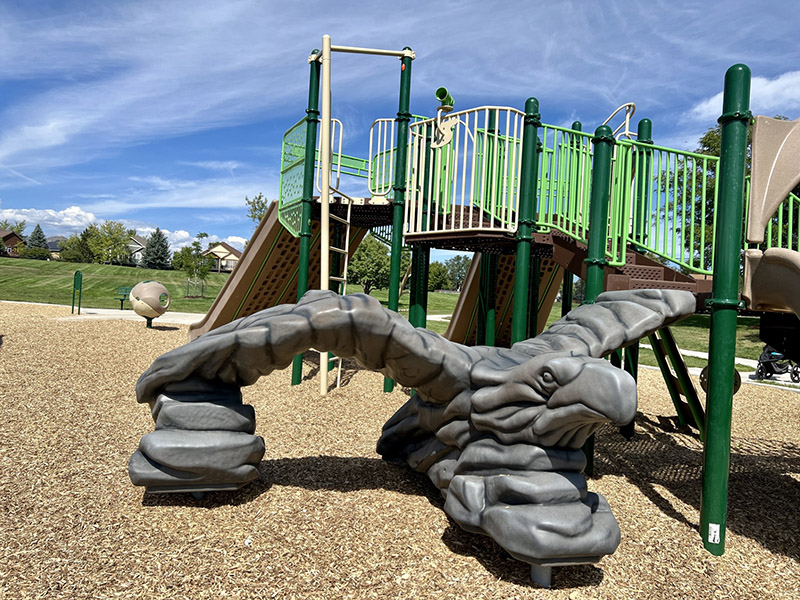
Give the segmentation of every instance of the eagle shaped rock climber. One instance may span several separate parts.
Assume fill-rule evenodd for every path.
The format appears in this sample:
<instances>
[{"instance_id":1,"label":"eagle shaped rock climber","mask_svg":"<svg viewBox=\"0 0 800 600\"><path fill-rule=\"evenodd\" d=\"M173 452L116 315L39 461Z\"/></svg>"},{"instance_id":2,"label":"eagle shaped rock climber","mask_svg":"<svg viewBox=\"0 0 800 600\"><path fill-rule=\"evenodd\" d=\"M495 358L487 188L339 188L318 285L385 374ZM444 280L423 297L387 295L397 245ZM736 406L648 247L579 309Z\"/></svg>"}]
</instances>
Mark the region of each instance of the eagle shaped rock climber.
<instances>
[{"instance_id":1,"label":"eagle shaped rock climber","mask_svg":"<svg viewBox=\"0 0 800 600\"><path fill-rule=\"evenodd\" d=\"M293 356L310 348L356 359L362 366L379 372L416 391L385 425L376 449L388 461L401 461L426 474L445 497L444 511L464 529L489 535L513 556L536 566L594 562L617 549L621 530L603 496L589 492L582 471L586 463L580 447L603 423L626 424L634 418L637 401L635 379L602 357L694 312L695 299L683 291L641 290L602 293L595 302L575 309L538 336L506 348L462 346L425 329L417 328L367 295L339 296L331 292L310 291L296 304L273 307L214 330L156 359L136 384L137 400L150 405L157 430L143 437L128 466L132 482L154 492L235 489L258 477L257 467L264 453L263 439L256 435L253 408L242 403L241 389L274 370L288 367Z\"/></svg>"}]
</instances>

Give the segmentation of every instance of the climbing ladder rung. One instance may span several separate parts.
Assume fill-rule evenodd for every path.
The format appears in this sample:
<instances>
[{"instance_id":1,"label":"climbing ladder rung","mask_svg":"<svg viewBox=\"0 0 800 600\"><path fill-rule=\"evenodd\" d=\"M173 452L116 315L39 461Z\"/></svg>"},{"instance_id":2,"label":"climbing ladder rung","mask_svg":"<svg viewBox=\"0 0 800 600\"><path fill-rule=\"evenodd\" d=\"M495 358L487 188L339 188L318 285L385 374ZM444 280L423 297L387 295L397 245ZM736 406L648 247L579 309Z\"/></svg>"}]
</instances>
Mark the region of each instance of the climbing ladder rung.
<instances>
[{"instance_id":1,"label":"climbing ladder rung","mask_svg":"<svg viewBox=\"0 0 800 600\"><path fill-rule=\"evenodd\" d=\"M329 216L330 220L336 221L344 224L349 226L349 222L347 218L340 217L336 215L331 213Z\"/></svg>"},{"instance_id":2,"label":"climbing ladder rung","mask_svg":"<svg viewBox=\"0 0 800 600\"><path fill-rule=\"evenodd\" d=\"M340 254L346 254L349 252L348 251L344 249L331 246L330 249L331 251L336 252Z\"/></svg>"},{"instance_id":3,"label":"climbing ladder rung","mask_svg":"<svg viewBox=\"0 0 800 600\"><path fill-rule=\"evenodd\" d=\"M330 275L329 280L339 282L344 282L346 281L346 277L331 276Z\"/></svg>"}]
</instances>

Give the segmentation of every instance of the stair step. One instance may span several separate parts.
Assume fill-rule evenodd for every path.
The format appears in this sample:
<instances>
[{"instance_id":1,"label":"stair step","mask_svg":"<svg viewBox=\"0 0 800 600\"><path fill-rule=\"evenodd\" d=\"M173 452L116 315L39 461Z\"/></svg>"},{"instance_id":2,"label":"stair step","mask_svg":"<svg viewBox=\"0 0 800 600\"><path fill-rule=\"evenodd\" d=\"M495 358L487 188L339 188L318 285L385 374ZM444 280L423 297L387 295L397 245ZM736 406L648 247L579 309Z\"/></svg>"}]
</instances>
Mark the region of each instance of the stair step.
<instances>
[{"instance_id":1,"label":"stair step","mask_svg":"<svg viewBox=\"0 0 800 600\"><path fill-rule=\"evenodd\" d=\"M665 280L665 268L657 266L649 266L633 264L630 263L618 268L622 273L629 276L633 279L654 280Z\"/></svg>"},{"instance_id":2,"label":"stair step","mask_svg":"<svg viewBox=\"0 0 800 600\"><path fill-rule=\"evenodd\" d=\"M642 279L635 279L631 278L630 283L630 289L651 289L684 290L692 292L696 290L696 283L673 281L657 281Z\"/></svg>"}]
</instances>

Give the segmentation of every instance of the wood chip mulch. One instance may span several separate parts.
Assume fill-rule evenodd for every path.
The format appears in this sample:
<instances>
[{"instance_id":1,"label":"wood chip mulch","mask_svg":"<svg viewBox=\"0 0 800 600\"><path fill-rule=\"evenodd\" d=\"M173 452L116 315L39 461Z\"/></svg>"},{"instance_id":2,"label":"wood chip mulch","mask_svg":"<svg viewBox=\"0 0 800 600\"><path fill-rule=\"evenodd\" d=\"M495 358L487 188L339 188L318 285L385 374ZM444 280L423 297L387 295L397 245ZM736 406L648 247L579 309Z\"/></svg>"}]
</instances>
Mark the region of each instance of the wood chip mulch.
<instances>
[{"instance_id":1,"label":"wood chip mulch","mask_svg":"<svg viewBox=\"0 0 800 600\"><path fill-rule=\"evenodd\" d=\"M140 438L154 428L146 406L135 403L135 380L155 357L185 342L186 326L162 325L148 331L143 322L76 320L62 307L1 303L0 314L0 598L489 598L618 599L731 598L800 598L800 394L770 387L745 385L735 397L727 542L725 556L713 557L704 550L698 535L702 446L695 432L677 429L673 407L657 371L641 370L638 433L628 442L610 427L598 435L596 468L600 477L589 481L589 489L604 494L621 526L623 539L616 553L596 565L554 569L552 590L544 590L530 582L528 566L509 557L491 539L461 531L442 511L442 500L425 477L381 461L374 448L383 422L407 399L407 389L383 395L380 375L348 369L345 386L320 399L314 364L306 364L307 380L293 389L288 372L276 372L245 391L245 400L256 407L259 431L268 446L258 481L236 493L214 493L199 501L187 495L153 496L130 484L126 465Z\"/></svg>"}]
</instances>

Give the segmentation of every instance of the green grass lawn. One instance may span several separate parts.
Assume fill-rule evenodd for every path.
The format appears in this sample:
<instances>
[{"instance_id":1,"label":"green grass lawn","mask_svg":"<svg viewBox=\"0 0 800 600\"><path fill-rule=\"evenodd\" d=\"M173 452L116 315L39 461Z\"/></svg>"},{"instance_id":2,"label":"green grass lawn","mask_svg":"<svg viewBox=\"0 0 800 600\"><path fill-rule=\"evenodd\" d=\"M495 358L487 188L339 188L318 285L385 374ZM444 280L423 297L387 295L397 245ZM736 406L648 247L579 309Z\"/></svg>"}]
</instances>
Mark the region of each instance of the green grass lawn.
<instances>
[{"instance_id":1,"label":"green grass lawn","mask_svg":"<svg viewBox=\"0 0 800 600\"><path fill-rule=\"evenodd\" d=\"M83 274L82 306L89 308L119 308L119 301L113 299L119 286L131 287L142 281L155 280L166 286L170 293L172 303L170 310L182 312L206 313L229 275L213 273L206 280L205 298L184 298L187 278L185 272L156 270L110 265L69 263L57 261L42 261L0 257L0 299L42 303L71 305L74 273L79 269ZM130 304L126 302L126 308L130 309Z\"/></svg>"},{"instance_id":2,"label":"green grass lawn","mask_svg":"<svg viewBox=\"0 0 800 600\"><path fill-rule=\"evenodd\" d=\"M83 287L82 306L89 308L119 308L119 301L113 299L119 286L132 286L141 281L156 280L168 287L172 300L171 311L206 313L227 278L227 274L210 273L206 283L205 298L185 298L186 274L181 271L161 271L119 266L5 258L0 257L0 299L70 305L72 301L73 274L77 269L83 272ZM671 328L680 349L708 352L709 315L694 315ZM764 345L758 338L758 319L754 317L738 317L736 356L757 360ZM438 292L431 292L428 297L428 315L452 315L459 294ZM448 322L428 321L427 328L444 335ZM561 303L555 303L548 319L548 326L561 317ZM641 364L656 365L655 359L651 351L643 349L641 353ZM384 305L388 305L388 290L373 290L372 295ZM407 313L409 296L407 291L400 296L400 313ZM706 360L686 357L687 366L705 366ZM347 289L351 293L362 292L361 286L350 284Z\"/></svg>"}]
</instances>

